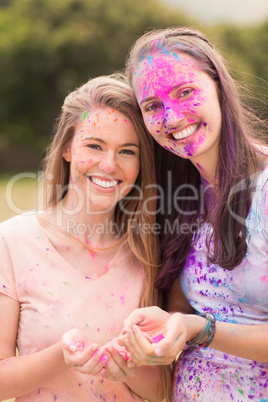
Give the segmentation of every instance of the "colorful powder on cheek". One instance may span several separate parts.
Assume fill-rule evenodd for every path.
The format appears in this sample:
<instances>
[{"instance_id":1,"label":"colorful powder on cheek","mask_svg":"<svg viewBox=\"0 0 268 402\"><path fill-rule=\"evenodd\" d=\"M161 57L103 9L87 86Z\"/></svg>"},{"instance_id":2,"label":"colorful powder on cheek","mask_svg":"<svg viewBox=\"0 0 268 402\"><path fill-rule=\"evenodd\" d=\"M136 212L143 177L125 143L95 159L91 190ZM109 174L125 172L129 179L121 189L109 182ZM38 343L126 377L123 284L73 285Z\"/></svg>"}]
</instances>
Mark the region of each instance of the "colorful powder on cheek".
<instances>
[{"instance_id":1,"label":"colorful powder on cheek","mask_svg":"<svg viewBox=\"0 0 268 402\"><path fill-rule=\"evenodd\" d=\"M188 156L192 156L194 153L203 142L204 142L206 138L205 134L204 136L200 138L200 139L197 143L195 142L192 143L186 146L185 146L184 150L185 152Z\"/></svg>"}]
</instances>

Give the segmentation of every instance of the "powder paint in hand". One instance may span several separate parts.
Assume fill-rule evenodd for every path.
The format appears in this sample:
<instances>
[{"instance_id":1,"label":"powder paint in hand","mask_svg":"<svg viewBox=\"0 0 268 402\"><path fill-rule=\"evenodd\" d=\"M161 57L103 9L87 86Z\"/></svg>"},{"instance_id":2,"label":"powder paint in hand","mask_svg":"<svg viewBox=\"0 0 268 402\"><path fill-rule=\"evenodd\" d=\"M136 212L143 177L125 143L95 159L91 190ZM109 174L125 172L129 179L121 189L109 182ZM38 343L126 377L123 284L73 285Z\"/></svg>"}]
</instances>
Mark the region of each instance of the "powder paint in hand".
<instances>
[{"instance_id":1,"label":"powder paint in hand","mask_svg":"<svg viewBox=\"0 0 268 402\"><path fill-rule=\"evenodd\" d=\"M84 342L82 341L75 341L77 342L72 341L69 347L70 351L73 352L82 351L84 348Z\"/></svg>"},{"instance_id":2,"label":"powder paint in hand","mask_svg":"<svg viewBox=\"0 0 268 402\"><path fill-rule=\"evenodd\" d=\"M107 359L105 354L103 355L102 355L99 361L99 364L101 362L105 362Z\"/></svg>"},{"instance_id":3,"label":"powder paint in hand","mask_svg":"<svg viewBox=\"0 0 268 402\"><path fill-rule=\"evenodd\" d=\"M161 341L163 338L164 340L164 338L163 334L161 334L157 335L157 336L153 338L153 343L157 343Z\"/></svg>"}]
</instances>

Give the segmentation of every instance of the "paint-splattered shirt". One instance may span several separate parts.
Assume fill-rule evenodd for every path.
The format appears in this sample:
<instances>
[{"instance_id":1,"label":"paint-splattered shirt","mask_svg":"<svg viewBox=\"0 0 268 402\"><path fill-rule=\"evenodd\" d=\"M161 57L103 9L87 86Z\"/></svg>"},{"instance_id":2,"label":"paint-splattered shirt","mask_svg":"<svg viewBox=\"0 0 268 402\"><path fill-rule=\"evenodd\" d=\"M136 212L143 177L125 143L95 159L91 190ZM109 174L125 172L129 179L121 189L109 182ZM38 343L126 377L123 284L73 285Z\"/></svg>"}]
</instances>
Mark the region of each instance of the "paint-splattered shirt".
<instances>
[{"instance_id":1,"label":"paint-splattered shirt","mask_svg":"<svg viewBox=\"0 0 268 402\"><path fill-rule=\"evenodd\" d=\"M209 311L215 314L217 321L241 324L268 324L268 167L258 177L256 190L246 222L248 233L247 241L248 249L245 257L241 264L232 270L223 269L217 265L207 262L206 233L211 230L208 224L203 225L193 240L193 247L180 278L180 283L183 291L188 300L197 312L202 313ZM261 402L268 401L268 364L249 360L220 352L208 347L199 350L192 348L183 353L177 365L174 381L174 401L200 401L204 402L233 401L247 401L251 400Z\"/></svg>"},{"instance_id":2,"label":"paint-splattered shirt","mask_svg":"<svg viewBox=\"0 0 268 402\"><path fill-rule=\"evenodd\" d=\"M144 281L144 269L134 256L126 244L122 245L109 263L109 269L103 270L103 274L92 277L88 277L79 272L68 263L57 251L51 243L34 215L23 215L12 218L0 225L0 291L12 298L20 302L20 314L17 344L20 355L26 355L42 350L59 341L64 333L73 328L86 329L88 338L93 342L102 345L120 334L124 320L139 304ZM129 402L143 400L137 396L122 382L109 381L104 379L78 373L71 369L52 379L28 395L15 400L22 402L36 401L48 402L52 401L63 402L104 401L110 402L114 401Z\"/></svg>"}]
</instances>

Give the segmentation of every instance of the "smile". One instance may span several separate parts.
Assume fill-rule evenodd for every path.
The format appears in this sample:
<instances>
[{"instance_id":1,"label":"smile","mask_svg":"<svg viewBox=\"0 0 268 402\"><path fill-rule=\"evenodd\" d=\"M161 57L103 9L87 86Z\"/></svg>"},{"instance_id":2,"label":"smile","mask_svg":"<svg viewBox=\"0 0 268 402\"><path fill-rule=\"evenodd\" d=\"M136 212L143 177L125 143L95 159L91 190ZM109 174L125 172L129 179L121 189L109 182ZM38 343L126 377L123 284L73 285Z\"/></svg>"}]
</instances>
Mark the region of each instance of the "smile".
<instances>
[{"instance_id":1,"label":"smile","mask_svg":"<svg viewBox=\"0 0 268 402\"><path fill-rule=\"evenodd\" d=\"M178 132L172 133L173 138L177 140L183 139L188 137L195 133L197 131L201 124L193 124Z\"/></svg>"},{"instance_id":2,"label":"smile","mask_svg":"<svg viewBox=\"0 0 268 402\"><path fill-rule=\"evenodd\" d=\"M100 187L105 188L109 188L114 187L120 182L116 180L105 180L95 177L89 176L91 177L89 177L91 181Z\"/></svg>"}]
</instances>

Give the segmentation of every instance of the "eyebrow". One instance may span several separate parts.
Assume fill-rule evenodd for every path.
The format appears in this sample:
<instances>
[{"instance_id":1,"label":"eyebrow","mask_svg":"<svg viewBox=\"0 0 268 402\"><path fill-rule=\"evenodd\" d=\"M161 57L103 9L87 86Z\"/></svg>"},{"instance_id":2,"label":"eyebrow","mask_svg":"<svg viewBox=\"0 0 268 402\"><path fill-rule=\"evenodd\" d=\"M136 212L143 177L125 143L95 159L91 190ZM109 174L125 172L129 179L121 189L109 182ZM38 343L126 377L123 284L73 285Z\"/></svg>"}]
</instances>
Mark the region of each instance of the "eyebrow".
<instances>
[{"instance_id":1,"label":"eyebrow","mask_svg":"<svg viewBox=\"0 0 268 402\"><path fill-rule=\"evenodd\" d=\"M150 97L145 98L141 101L140 105L141 105L149 101L155 100L159 98L156 96L152 96Z\"/></svg>"},{"instance_id":2,"label":"eyebrow","mask_svg":"<svg viewBox=\"0 0 268 402\"><path fill-rule=\"evenodd\" d=\"M179 88L184 85L192 83L192 81L184 81L184 82L177 84L179 85L175 85L171 88L170 92ZM156 96L150 96L152 97L148 97L143 99L142 100L140 104L140 106L145 103L149 101L156 100L160 97Z\"/></svg>"},{"instance_id":3,"label":"eyebrow","mask_svg":"<svg viewBox=\"0 0 268 402\"><path fill-rule=\"evenodd\" d=\"M91 141L93 140L99 142L103 144L107 144L106 143L102 138L99 138L94 136L92 137L87 137L83 140L91 140ZM139 148L141 147L135 143L124 143L119 146L122 146L128 147L133 146Z\"/></svg>"}]
</instances>

